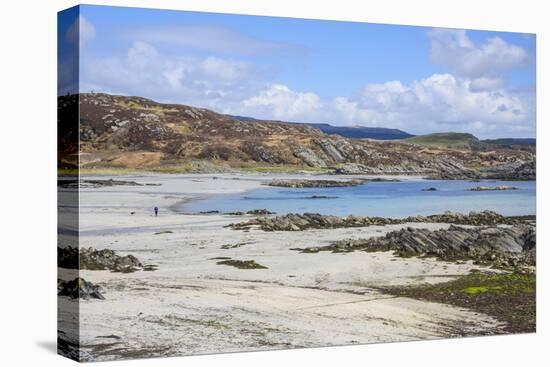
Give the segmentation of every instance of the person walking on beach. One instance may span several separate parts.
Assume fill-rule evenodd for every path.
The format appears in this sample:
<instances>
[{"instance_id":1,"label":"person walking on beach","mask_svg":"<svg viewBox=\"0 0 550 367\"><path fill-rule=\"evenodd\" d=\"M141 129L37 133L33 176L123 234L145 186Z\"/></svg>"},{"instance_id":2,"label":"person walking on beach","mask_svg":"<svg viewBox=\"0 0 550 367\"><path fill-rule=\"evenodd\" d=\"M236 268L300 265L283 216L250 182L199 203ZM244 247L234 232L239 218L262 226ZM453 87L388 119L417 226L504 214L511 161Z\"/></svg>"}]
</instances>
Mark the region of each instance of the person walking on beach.
<instances>
[{"instance_id":1,"label":"person walking on beach","mask_svg":"<svg viewBox=\"0 0 550 367\"><path fill-rule=\"evenodd\" d=\"M158 209L159 211L158 207L155 206L154 209L155 217L158 216Z\"/></svg>"}]
</instances>

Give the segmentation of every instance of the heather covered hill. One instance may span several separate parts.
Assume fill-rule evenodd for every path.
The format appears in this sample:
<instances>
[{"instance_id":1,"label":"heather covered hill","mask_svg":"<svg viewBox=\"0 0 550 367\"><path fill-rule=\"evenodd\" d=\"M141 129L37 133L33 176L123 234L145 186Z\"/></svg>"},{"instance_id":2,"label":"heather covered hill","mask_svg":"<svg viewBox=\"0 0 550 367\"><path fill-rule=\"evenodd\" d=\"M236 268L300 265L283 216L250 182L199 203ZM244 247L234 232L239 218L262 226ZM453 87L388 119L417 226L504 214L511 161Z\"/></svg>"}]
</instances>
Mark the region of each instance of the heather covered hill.
<instances>
[{"instance_id":1,"label":"heather covered hill","mask_svg":"<svg viewBox=\"0 0 550 367\"><path fill-rule=\"evenodd\" d=\"M534 179L535 152L515 149L499 148L479 151L474 149L418 145L397 141L380 141L345 138L338 135L329 135L310 125L258 120L246 121L205 109L183 105L158 103L145 98L120 96L98 93L80 94L80 163L82 168L93 169L104 168L171 171L175 172L265 168L285 170L322 170L340 173L405 174L420 174L433 177L454 178L505 177L513 179ZM65 97L60 97L60 106Z\"/></svg>"}]
</instances>

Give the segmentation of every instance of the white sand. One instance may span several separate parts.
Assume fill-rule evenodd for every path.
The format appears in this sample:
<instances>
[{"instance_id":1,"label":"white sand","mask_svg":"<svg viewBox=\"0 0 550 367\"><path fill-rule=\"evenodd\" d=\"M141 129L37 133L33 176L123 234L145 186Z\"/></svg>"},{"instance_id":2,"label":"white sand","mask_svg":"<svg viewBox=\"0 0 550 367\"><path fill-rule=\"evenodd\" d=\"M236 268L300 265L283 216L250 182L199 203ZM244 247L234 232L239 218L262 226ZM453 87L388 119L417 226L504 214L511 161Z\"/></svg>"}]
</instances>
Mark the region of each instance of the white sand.
<instances>
[{"instance_id":1,"label":"white sand","mask_svg":"<svg viewBox=\"0 0 550 367\"><path fill-rule=\"evenodd\" d=\"M490 317L450 306L384 295L371 287L379 285L400 285L441 282L466 273L477 266L442 262L433 259L399 258L389 253L333 253L302 254L290 248L317 246L339 239L378 236L406 225L295 232L234 231L224 226L247 218L218 215L182 215L169 210L171 205L195 197L254 189L272 175L219 175L157 175L112 177L116 179L163 184L159 186L120 186L81 190L80 229L80 246L113 249L122 255L133 254L143 263L158 265L158 271L141 271L129 274L113 273L106 271L80 271L83 278L104 287L106 300L80 301L81 343L97 360L164 355L172 355L410 340L449 337L460 333L498 327L499 323ZM216 263L215 257L228 257L238 260L253 260L269 269L244 270ZM449 225L416 223L409 226L443 229ZM152 216L152 208L155 204L161 208L159 217ZM245 243L239 247L224 250L221 246ZM168 230L174 233L154 234ZM100 338L112 335L120 338Z\"/></svg>"}]
</instances>

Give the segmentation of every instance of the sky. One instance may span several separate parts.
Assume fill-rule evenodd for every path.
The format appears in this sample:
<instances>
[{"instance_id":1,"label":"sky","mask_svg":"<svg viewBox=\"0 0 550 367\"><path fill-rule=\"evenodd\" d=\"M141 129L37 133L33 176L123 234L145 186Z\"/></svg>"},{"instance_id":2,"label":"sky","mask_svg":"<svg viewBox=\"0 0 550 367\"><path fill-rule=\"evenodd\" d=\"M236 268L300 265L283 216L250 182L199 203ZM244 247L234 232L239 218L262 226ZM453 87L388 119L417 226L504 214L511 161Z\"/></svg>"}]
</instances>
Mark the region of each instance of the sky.
<instances>
[{"instance_id":1,"label":"sky","mask_svg":"<svg viewBox=\"0 0 550 367\"><path fill-rule=\"evenodd\" d=\"M535 137L535 60L536 40L533 34L465 30L318 20L84 5L59 15L59 94L76 89L82 92L100 92L147 97L160 102L178 103L211 109L217 112L266 119L350 126L370 126L398 128L413 134L454 131L472 133L481 138L512 137Z\"/></svg>"}]
</instances>

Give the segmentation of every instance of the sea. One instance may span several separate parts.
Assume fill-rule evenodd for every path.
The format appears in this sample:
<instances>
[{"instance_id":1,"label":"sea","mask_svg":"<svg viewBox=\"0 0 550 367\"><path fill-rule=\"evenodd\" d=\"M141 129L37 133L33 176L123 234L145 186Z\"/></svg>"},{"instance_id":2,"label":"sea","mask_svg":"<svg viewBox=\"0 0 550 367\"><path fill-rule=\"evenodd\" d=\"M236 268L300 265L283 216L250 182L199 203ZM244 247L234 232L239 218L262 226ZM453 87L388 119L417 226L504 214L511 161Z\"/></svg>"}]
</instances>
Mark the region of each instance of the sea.
<instances>
[{"instance_id":1,"label":"sea","mask_svg":"<svg viewBox=\"0 0 550 367\"><path fill-rule=\"evenodd\" d=\"M184 213L193 213L217 211L221 213L266 209L278 214L295 213L317 213L344 216L349 214L398 218L416 215L427 215L444 213L446 211L458 212L466 214L473 211L491 210L503 215L536 215L536 181L516 181L484 180L477 182L458 180L404 180L399 182L367 182L359 186L327 188L295 188L265 187L238 194L213 195L186 203L179 209ZM518 190L489 191L469 191L475 186L513 186ZM433 187L436 191L425 191Z\"/></svg>"}]
</instances>

